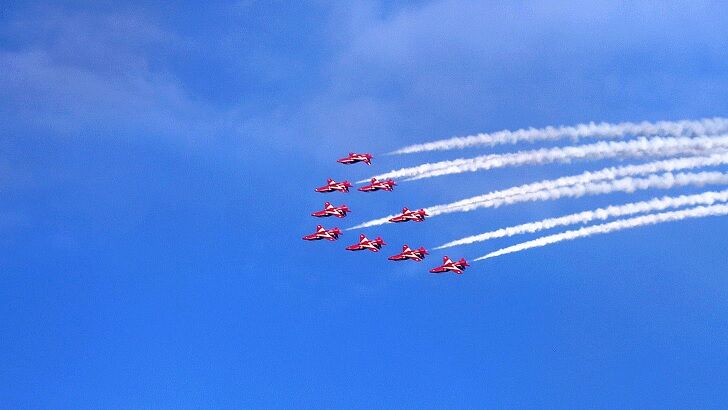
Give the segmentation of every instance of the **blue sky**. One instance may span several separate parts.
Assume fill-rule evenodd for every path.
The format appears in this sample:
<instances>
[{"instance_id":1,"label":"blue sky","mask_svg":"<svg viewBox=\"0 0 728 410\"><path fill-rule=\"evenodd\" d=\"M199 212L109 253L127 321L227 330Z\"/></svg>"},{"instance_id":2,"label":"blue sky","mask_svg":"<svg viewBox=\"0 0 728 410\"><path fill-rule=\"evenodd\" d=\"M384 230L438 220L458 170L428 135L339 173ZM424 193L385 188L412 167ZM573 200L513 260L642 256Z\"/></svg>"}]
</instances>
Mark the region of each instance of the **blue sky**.
<instances>
[{"instance_id":1,"label":"blue sky","mask_svg":"<svg viewBox=\"0 0 728 410\"><path fill-rule=\"evenodd\" d=\"M349 204L353 211L342 227L400 209L441 203L523 183L599 168L615 161L513 168L401 184L393 193L319 195L311 191L328 177L359 180L373 173L455 155L449 153L388 157L377 155L413 143L478 132L594 121L636 121L726 116L728 112L728 10L719 2L592 2L588 8L569 2L446 2L256 2L104 2L5 2L0 13L0 310L0 403L6 408L194 408L289 407L312 408L432 407L579 408L724 408L728 402L728 283L724 217L643 228L551 246L477 263L462 276L426 274L444 253L435 251L424 263L391 263L382 255L343 252L358 236L349 231L337 243L310 243L299 240L317 224L309 215L328 199ZM387 255L404 243L428 247L490 229L664 194L644 192L519 205L434 218L426 223L366 230L387 240ZM448 250L451 257L473 258L516 241L505 239ZM370 151L376 155L374 166L343 167L333 161L350 151Z\"/></svg>"}]
</instances>

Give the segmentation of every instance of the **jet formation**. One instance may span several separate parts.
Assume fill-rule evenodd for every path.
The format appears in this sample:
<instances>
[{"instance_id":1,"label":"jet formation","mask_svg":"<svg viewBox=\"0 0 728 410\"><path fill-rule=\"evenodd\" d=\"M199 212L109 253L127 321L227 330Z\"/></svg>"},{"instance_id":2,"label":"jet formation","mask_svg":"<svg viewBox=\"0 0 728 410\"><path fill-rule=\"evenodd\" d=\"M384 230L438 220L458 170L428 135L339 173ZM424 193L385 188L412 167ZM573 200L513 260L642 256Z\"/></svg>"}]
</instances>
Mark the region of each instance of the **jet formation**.
<instances>
[{"instance_id":1,"label":"jet formation","mask_svg":"<svg viewBox=\"0 0 728 410\"><path fill-rule=\"evenodd\" d=\"M350 210L345 204L338 206L340 207L335 207L329 202L324 202L324 209L320 211L314 212L310 215L317 217L327 217L334 216L340 218L344 218Z\"/></svg>"},{"instance_id":2,"label":"jet formation","mask_svg":"<svg viewBox=\"0 0 728 410\"><path fill-rule=\"evenodd\" d=\"M303 237L304 240L308 240L310 241L326 239L326 240L333 241L337 240L342 233L338 227L331 229L326 229L320 225L317 225L316 230L314 233Z\"/></svg>"},{"instance_id":3,"label":"jet formation","mask_svg":"<svg viewBox=\"0 0 728 410\"><path fill-rule=\"evenodd\" d=\"M342 192L349 192L349 188L353 186L349 181L337 182L329 178L326 185L319 187L315 189L316 192L325 193L337 191Z\"/></svg>"},{"instance_id":4,"label":"jet formation","mask_svg":"<svg viewBox=\"0 0 728 410\"><path fill-rule=\"evenodd\" d=\"M470 266L464 258L462 258L456 262L451 260L448 256L443 256L443 263L441 266L434 268L430 270L431 273L435 273L452 272L458 274L462 274L466 267Z\"/></svg>"},{"instance_id":5,"label":"jet formation","mask_svg":"<svg viewBox=\"0 0 728 410\"><path fill-rule=\"evenodd\" d=\"M411 221L420 222L424 221L426 216L429 216L424 209L421 209L416 211L412 211L405 207L402 210L402 214L389 219L390 222L397 223Z\"/></svg>"},{"instance_id":6,"label":"jet formation","mask_svg":"<svg viewBox=\"0 0 728 410\"><path fill-rule=\"evenodd\" d=\"M396 184L392 179L390 179L383 181L379 181L375 178L372 178L369 185L362 186L357 190L364 192L372 192L380 190L390 191L391 192Z\"/></svg>"},{"instance_id":7,"label":"jet formation","mask_svg":"<svg viewBox=\"0 0 728 410\"><path fill-rule=\"evenodd\" d=\"M363 154L349 153L346 158L338 159L337 162L348 165L353 164L359 162L363 162L367 164L367 165L371 165L371 159L373 159L372 155L367 153Z\"/></svg>"},{"instance_id":8,"label":"jet formation","mask_svg":"<svg viewBox=\"0 0 728 410\"><path fill-rule=\"evenodd\" d=\"M390 256L388 260L396 261L409 260L413 260L419 262L423 260L428 253L428 251L423 247L414 250L410 248L406 243L402 248L402 252L398 254Z\"/></svg>"},{"instance_id":9,"label":"jet formation","mask_svg":"<svg viewBox=\"0 0 728 410\"><path fill-rule=\"evenodd\" d=\"M374 241L367 238L364 234L360 234L360 238L358 243L347 247L346 250L354 251L365 250L369 250L373 252L378 252L385 244L381 237L377 237Z\"/></svg>"},{"instance_id":10,"label":"jet formation","mask_svg":"<svg viewBox=\"0 0 728 410\"><path fill-rule=\"evenodd\" d=\"M367 250L371 252L379 252L386 244L383 239L379 236L372 240L362 233L358 242L345 248L350 251L358 251ZM411 248L406 244L402 246L402 252L388 257L392 261L404 261L409 260L420 262L430 253L422 246L416 249ZM326 201L322 210L313 212L311 216L322 218L327 217L345 218L351 211L345 203L337 207ZM470 266L464 258L456 262L445 256L443 260L443 265L430 269L430 273L442 273L451 272L457 274L462 274L466 267ZM318 224L315 232L302 238L309 241L326 240L335 242L343 232L337 227L327 229ZM410 210L405 206L400 214L388 220L393 223L399 223L412 221L417 222L423 222L428 215L424 209ZM360 187L356 190L363 192L386 191L391 192L397 184L394 180L390 179L380 181L373 177L368 184ZM329 178L324 186L315 188L315 192L324 193L339 192L348 193L353 186L350 182L346 180L339 182ZM338 163L349 165L361 162L370 165L374 157L366 152L362 154L350 152L346 158L337 159Z\"/></svg>"}]
</instances>

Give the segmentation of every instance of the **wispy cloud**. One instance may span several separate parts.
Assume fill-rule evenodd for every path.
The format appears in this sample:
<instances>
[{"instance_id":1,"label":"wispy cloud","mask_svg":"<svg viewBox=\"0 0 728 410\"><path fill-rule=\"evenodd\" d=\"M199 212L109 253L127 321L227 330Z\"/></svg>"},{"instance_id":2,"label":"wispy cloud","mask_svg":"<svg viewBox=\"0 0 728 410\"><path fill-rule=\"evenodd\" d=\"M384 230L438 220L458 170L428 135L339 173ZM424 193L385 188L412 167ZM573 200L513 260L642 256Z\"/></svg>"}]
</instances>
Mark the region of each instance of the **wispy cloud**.
<instances>
[{"instance_id":1,"label":"wispy cloud","mask_svg":"<svg viewBox=\"0 0 728 410\"><path fill-rule=\"evenodd\" d=\"M549 218L539 221L527 223L499 229L467 237L446 243L433 249L441 249L481 242L497 238L508 237L520 234L532 233L560 226L565 226L637 214L660 211L672 208L701 205L709 205L728 201L728 190L717 192L711 191L693 195L684 195L673 197L654 198L650 200L610 206L581 212L554 218Z\"/></svg>"},{"instance_id":2,"label":"wispy cloud","mask_svg":"<svg viewBox=\"0 0 728 410\"><path fill-rule=\"evenodd\" d=\"M50 8L13 16L2 30L3 35L19 40L14 46L0 46L0 63L3 67L3 79L0 83L1 117L6 127L12 131L72 135L170 135L192 141L205 138L224 127L230 114L194 96L176 76L166 63L170 56L184 48L184 41L173 33L165 30L142 12L96 12L57 8Z\"/></svg>"},{"instance_id":3,"label":"wispy cloud","mask_svg":"<svg viewBox=\"0 0 728 410\"><path fill-rule=\"evenodd\" d=\"M501 249L475 259L477 261L504 255L512 253L565 241L577 239L599 234L603 234L643 226L695 218L728 215L728 205L722 204L708 206L701 206L687 209L640 216L582 228L539 238Z\"/></svg>"}]
</instances>

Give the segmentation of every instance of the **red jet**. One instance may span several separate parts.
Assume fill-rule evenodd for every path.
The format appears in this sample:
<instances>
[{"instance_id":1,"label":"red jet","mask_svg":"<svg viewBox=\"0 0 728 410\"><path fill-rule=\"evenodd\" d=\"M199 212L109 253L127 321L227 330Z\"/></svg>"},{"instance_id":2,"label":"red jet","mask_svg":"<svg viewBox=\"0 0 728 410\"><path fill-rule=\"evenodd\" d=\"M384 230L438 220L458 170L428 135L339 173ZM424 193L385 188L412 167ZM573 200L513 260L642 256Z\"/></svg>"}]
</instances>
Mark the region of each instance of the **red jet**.
<instances>
[{"instance_id":1,"label":"red jet","mask_svg":"<svg viewBox=\"0 0 728 410\"><path fill-rule=\"evenodd\" d=\"M393 187L397 184L391 179L384 181L379 181L378 182L376 178L372 178L370 184L362 187L358 188L359 191L367 192L371 192L380 190L393 191Z\"/></svg>"},{"instance_id":2,"label":"red jet","mask_svg":"<svg viewBox=\"0 0 728 410\"><path fill-rule=\"evenodd\" d=\"M337 162L344 164L353 164L359 162L363 162L367 164L367 165L371 165L371 159L373 159L372 155L367 153L363 154L352 153L350 152L346 158L338 159Z\"/></svg>"},{"instance_id":3,"label":"red jet","mask_svg":"<svg viewBox=\"0 0 728 410\"><path fill-rule=\"evenodd\" d=\"M374 240L370 240L363 234L361 233L359 243L354 245L349 246L345 249L352 251L367 250L374 252L378 252L382 246L386 245L380 236Z\"/></svg>"},{"instance_id":4,"label":"red jet","mask_svg":"<svg viewBox=\"0 0 728 410\"><path fill-rule=\"evenodd\" d=\"M332 241L337 240L339 235L343 234L342 233L339 228L335 228L327 230L320 225L316 226L316 232L310 235L305 236L301 239L312 241L315 240L319 240L326 239Z\"/></svg>"},{"instance_id":5,"label":"red jet","mask_svg":"<svg viewBox=\"0 0 728 410\"><path fill-rule=\"evenodd\" d=\"M424 209L421 209L416 211L412 211L405 207L402 210L402 214L398 216L389 219L389 221L394 223L411 221L420 222L424 221L426 216L429 216Z\"/></svg>"},{"instance_id":6,"label":"red jet","mask_svg":"<svg viewBox=\"0 0 728 410\"><path fill-rule=\"evenodd\" d=\"M462 274L465 269L469 265L463 257L457 262L452 261L448 256L443 256L443 265L437 267L430 270L431 273L441 273L449 271L458 274Z\"/></svg>"},{"instance_id":7,"label":"red jet","mask_svg":"<svg viewBox=\"0 0 728 410\"><path fill-rule=\"evenodd\" d=\"M419 262L423 260L428 253L424 246L414 250L410 248L405 244L402 249L402 252L396 255L391 256L387 259L394 261L398 261L410 259Z\"/></svg>"},{"instance_id":8,"label":"red jet","mask_svg":"<svg viewBox=\"0 0 728 410\"><path fill-rule=\"evenodd\" d=\"M336 191L345 192L349 192L349 188L353 186L351 184L349 181L337 182L329 178L327 181L327 185L315 189L315 191L323 193Z\"/></svg>"},{"instance_id":9,"label":"red jet","mask_svg":"<svg viewBox=\"0 0 728 410\"><path fill-rule=\"evenodd\" d=\"M335 207L328 202L324 202L324 210L312 213L311 215L317 217L326 217L335 216L339 218L344 218L348 212L351 212L347 205L342 205L338 207Z\"/></svg>"}]
</instances>

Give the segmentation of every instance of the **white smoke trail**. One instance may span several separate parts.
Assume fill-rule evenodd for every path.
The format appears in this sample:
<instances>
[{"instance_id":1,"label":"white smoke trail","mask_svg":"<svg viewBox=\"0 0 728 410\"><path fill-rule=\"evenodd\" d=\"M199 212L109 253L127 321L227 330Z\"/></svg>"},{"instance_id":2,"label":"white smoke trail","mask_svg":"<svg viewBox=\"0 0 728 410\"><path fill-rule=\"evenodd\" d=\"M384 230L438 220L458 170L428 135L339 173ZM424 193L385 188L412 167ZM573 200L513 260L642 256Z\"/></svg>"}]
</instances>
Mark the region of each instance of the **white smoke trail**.
<instances>
[{"instance_id":1,"label":"white smoke trail","mask_svg":"<svg viewBox=\"0 0 728 410\"><path fill-rule=\"evenodd\" d=\"M636 165L629 165L617 167L610 167L595 171L587 171L581 174L527 184L473 197L447 204L428 207L428 213L432 216L442 213L442 211L500 198L562 187L607 180L613 180L621 177L647 175L663 172L670 172L728 164L728 153L723 152L705 156L688 157L657 161Z\"/></svg>"},{"instance_id":2,"label":"white smoke trail","mask_svg":"<svg viewBox=\"0 0 728 410\"><path fill-rule=\"evenodd\" d=\"M439 176L514 166L541 164L558 162L567 163L576 160L593 160L613 158L667 157L677 155L699 155L717 149L728 149L728 134L714 137L702 136L693 138L687 137L666 137L642 138L626 141L602 141L592 144L575 146L548 148L502 154L490 154L472 158L443 161L423 164L391 171L374 177L379 179L394 178L409 178L406 180L414 180ZM368 180L359 181L359 183L367 182Z\"/></svg>"},{"instance_id":3,"label":"white smoke trail","mask_svg":"<svg viewBox=\"0 0 728 410\"><path fill-rule=\"evenodd\" d=\"M495 208L505 205L526 202L554 200L567 197L576 198L586 195L597 195L618 192L624 192L631 193L638 190L655 189L669 189L684 186L724 185L728 184L728 173L712 172L701 172L697 173L680 173L676 174L668 173L650 175L644 178L629 177L601 182L582 184L518 195L468 205L457 208L442 210L440 214L456 212L466 212L482 208Z\"/></svg>"},{"instance_id":4,"label":"white smoke trail","mask_svg":"<svg viewBox=\"0 0 728 410\"><path fill-rule=\"evenodd\" d=\"M575 141L581 138L617 138L627 136L684 136L713 135L728 131L728 119L722 118L677 121L643 122L638 123L628 122L614 124L602 122L597 124L593 122L571 126L520 129L515 131L504 130L492 133L484 133L462 137L455 137L422 144L411 145L394 151L388 154L406 154L430 151L460 149L475 146L493 146L503 144L514 144L522 142L550 141L569 138Z\"/></svg>"},{"instance_id":5,"label":"white smoke trail","mask_svg":"<svg viewBox=\"0 0 728 410\"><path fill-rule=\"evenodd\" d=\"M497 199L545 190L550 190L563 187L599 181L612 180L622 177L645 175L663 172L677 171L728 164L728 153L720 153L708 156L690 157L656 161L644 164L605 168L594 172L588 171L581 174L527 184L485 194L446 204L427 207L427 212L431 216L457 211L464 206L486 202ZM358 229L385 224L396 215L390 215L385 217L368 221L346 230Z\"/></svg>"},{"instance_id":6,"label":"white smoke trail","mask_svg":"<svg viewBox=\"0 0 728 410\"><path fill-rule=\"evenodd\" d=\"M603 224L585 227L557 234L546 236L501 249L475 259L477 261L534 248L569 240L586 237L598 234L603 234L643 226L667 222L684 220L690 218L699 218L711 216L719 216L728 215L728 205L723 204L708 206L700 206L683 210L673 211L647 215L626 219L619 220Z\"/></svg>"},{"instance_id":7,"label":"white smoke trail","mask_svg":"<svg viewBox=\"0 0 728 410\"><path fill-rule=\"evenodd\" d=\"M679 208L688 206L705 205L728 202L728 190L717 192L705 192L700 194L671 197L654 198L648 201L644 201L586 211L555 218L550 218L539 221L499 229L449 242L433 249L440 249L486 241L496 238L507 237L519 234L532 233L551 228L591 222L595 220L605 220L611 218L651 212L662 211L672 208Z\"/></svg>"}]
</instances>

